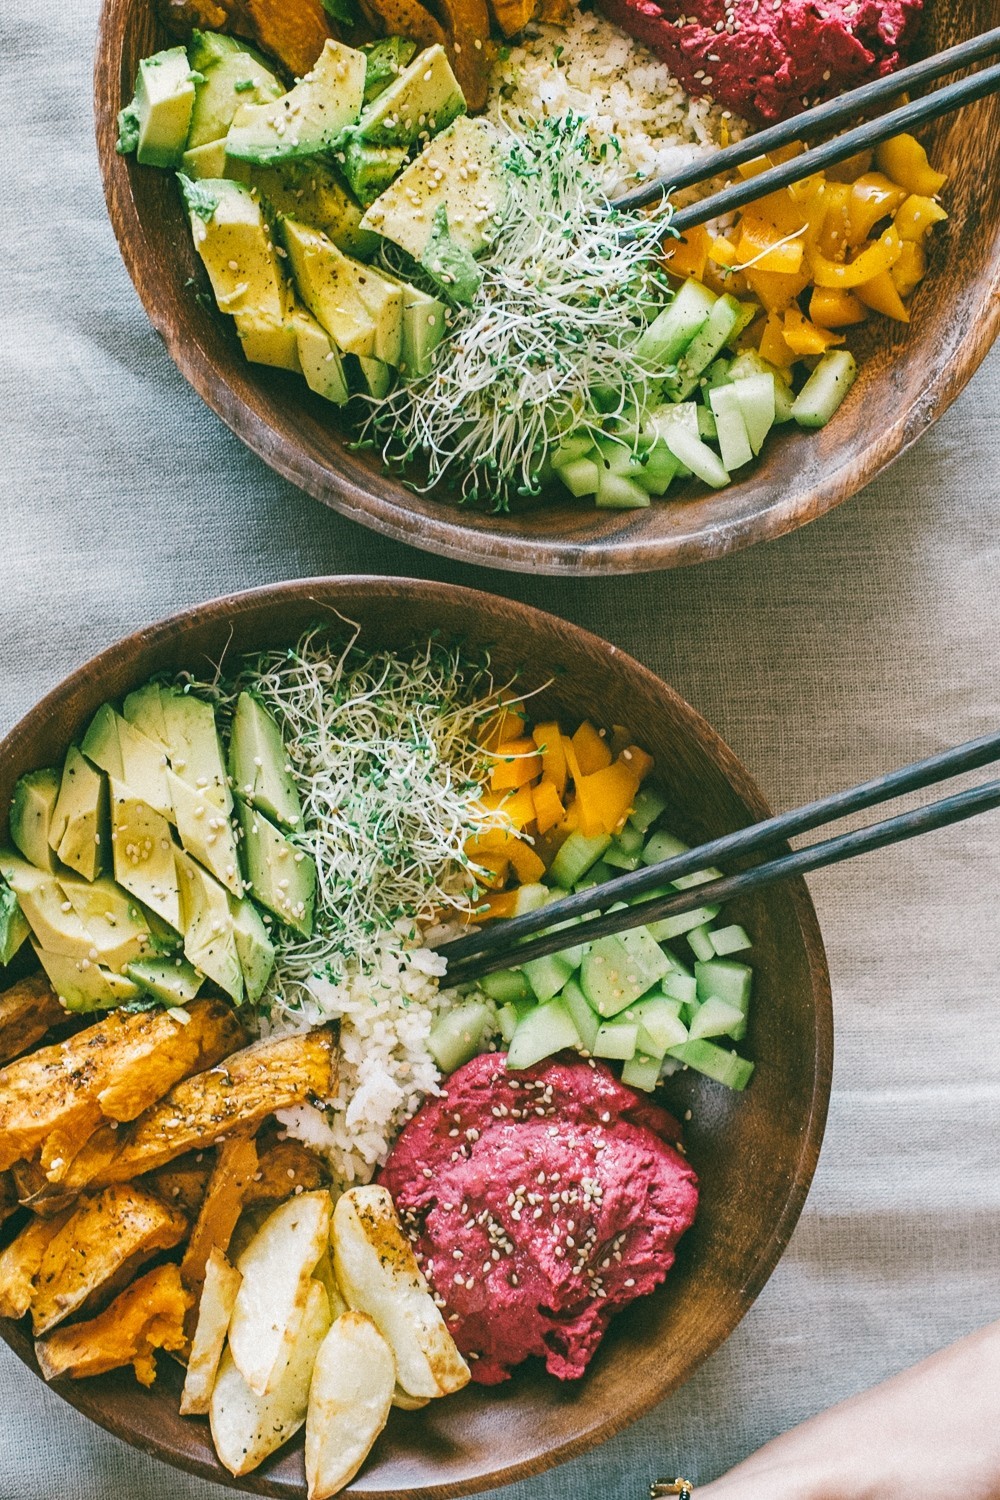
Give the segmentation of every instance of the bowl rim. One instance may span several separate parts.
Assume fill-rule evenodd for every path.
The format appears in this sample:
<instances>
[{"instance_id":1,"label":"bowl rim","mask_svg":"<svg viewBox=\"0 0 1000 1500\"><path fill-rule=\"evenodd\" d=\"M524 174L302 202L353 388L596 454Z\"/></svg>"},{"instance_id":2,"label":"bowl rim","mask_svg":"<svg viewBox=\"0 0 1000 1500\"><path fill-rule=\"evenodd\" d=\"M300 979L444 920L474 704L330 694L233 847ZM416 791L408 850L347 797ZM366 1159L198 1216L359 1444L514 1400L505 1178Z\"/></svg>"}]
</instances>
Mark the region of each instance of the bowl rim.
<instances>
[{"instance_id":1,"label":"bowl rim","mask_svg":"<svg viewBox=\"0 0 1000 1500\"><path fill-rule=\"evenodd\" d=\"M439 598L477 611L485 600L499 602L507 618L527 633L536 622L558 630L645 678L657 696L672 703L688 721L703 749L758 819L772 815L768 803L741 761L717 732L668 682L615 644L557 615L487 591L451 584L392 575L348 574L271 583L205 600L119 637L73 670L42 697L0 739L0 761L17 750L21 741L60 710L64 701L119 668L138 652L149 652L184 637L188 630L217 617L322 595L316 604L329 605L339 595L360 589L389 588L430 602ZM813 1040L813 1089L800 1139L798 1160L782 1209L743 1284L733 1290L740 1306L732 1326L714 1333L680 1377L652 1383L587 1431L537 1455L469 1480L386 1490L347 1488L343 1493L371 1500L443 1500L507 1485L538 1474L592 1450L645 1415L688 1380L698 1367L731 1336L776 1268L800 1216L818 1164L830 1103L834 1038L832 999L829 970L816 912L805 881L799 878L785 883L794 903L796 921L807 958L815 1017ZM175 1468L248 1493L288 1497L288 1488L258 1474L234 1478L210 1462L160 1444L92 1396L87 1381L64 1380L51 1387L57 1395L109 1433ZM31 1358L32 1343L17 1323L0 1318L0 1338L40 1380Z\"/></svg>"},{"instance_id":2,"label":"bowl rim","mask_svg":"<svg viewBox=\"0 0 1000 1500\"><path fill-rule=\"evenodd\" d=\"M97 151L107 210L125 266L148 317L182 375L223 422L259 458L282 477L336 511L394 540L456 561L508 571L563 576L603 576L664 570L714 561L759 542L774 540L820 517L845 502L912 447L944 413L971 378L1000 333L1000 253L994 256L991 276L980 288L981 316L969 320L954 358L938 364L914 401L889 427L869 434L862 447L829 468L820 482L789 497L779 497L749 518L735 516L698 531L669 536L582 543L545 537L511 536L499 530L479 531L465 526L449 507L441 506L441 516L414 513L403 504L374 495L345 474L332 475L263 420L216 373L207 354L197 341L186 342L159 312L154 293L142 273L140 247L149 237L134 200L126 162L116 151L116 109L100 85L107 62L116 54L121 22L133 0L102 0L94 57L94 108ZM712 539L710 556L702 555L706 533Z\"/></svg>"}]
</instances>

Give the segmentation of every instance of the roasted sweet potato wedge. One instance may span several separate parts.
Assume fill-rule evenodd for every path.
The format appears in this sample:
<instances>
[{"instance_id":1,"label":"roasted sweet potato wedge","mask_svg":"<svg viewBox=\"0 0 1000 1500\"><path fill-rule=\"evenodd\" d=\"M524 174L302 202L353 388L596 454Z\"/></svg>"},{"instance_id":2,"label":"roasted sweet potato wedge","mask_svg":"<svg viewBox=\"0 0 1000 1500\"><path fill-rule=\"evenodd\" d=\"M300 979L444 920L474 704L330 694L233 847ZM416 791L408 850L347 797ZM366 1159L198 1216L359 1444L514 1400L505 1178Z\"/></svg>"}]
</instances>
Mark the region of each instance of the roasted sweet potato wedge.
<instances>
[{"instance_id":1,"label":"roasted sweet potato wedge","mask_svg":"<svg viewBox=\"0 0 1000 1500\"><path fill-rule=\"evenodd\" d=\"M419 0L360 0L362 12L373 28L379 33L404 36L425 47L436 43L448 47L448 38L440 22Z\"/></svg>"},{"instance_id":2,"label":"roasted sweet potato wedge","mask_svg":"<svg viewBox=\"0 0 1000 1500\"><path fill-rule=\"evenodd\" d=\"M331 33L328 17L320 0L296 0L293 5L286 0L159 0L158 9L165 26L186 41L193 27L231 32L247 39L270 54L290 73L297 77L309 71Z\"/></svg>"},{"instance_id":3,"label":"roasted sweet potato wedge","mask_svg":"<svg viewBox=\"0 0 1000 1500\"><path fill-rule=\"evenodd\" d=\"M165 1201L182 1211L192 1220L196 1217L201 1208L214 1165L214 1153L197 1151L183 1155L142 1180Z\"/></svg>"},{"instance_id":4,"label":"roasted sweet potato wedge","mask_svg":"<svg viewBox=\"0 0 1000 1500\"><path fill-rule=\"evenodd\" d=\"M43 1048L0 1070L0 1170L41 1153L41 1163L51 1181L58 1181L81 1146L105 1118L123 1122L135 1118L183 1078L220 1060L244 1042L244 1029L230 1006L223 1002L209 1000L192 1003L184 1025L165 1011L111 1012L94 1025L53 1046Z\"/></svg>"},{"instance_id":5,"label":"roasted sweet potato wedge","mask_svg":"<svg viewBox=\"0 0 1000 1500\"><path fill-rule=\"evenodd\" d=\"M19 1205L19 1196L16 1181L13 1175L10 1171L0 1173L0 1225L15 1212Z\"/></svg>"},{"instance_id":6,"label":"roasted sweet potato wedge","mask_svg":"<svg viewBox=\"0 0 1000 1500\"><path fill-rule=\"evenodd\" d=\"M140 1382L147 1386L153 1383L156 1371L154 1350L177 1350L185 1347L184 1317L194 1298L183 1287L178 1266L171 1264L154 1268L126 1289L98 1317L55 1331L36 1342L36 1355L43 1377L49 1381L65 1375L75 1378L98 1375L131 1363Z\"/></svg>"},{"instance_id":7,"label":"roasted sweet potato wedge","mask_svg":"<svg viewBox=\"0 0 1000 1500\"><path fill-rule=\"evenodd\" d=\"M325 1029L264 1040L231 1055L223 1063L178 1083L168 1095L128 1126L113 1129L108 1124L97 1130L73 1161L61 1186L64 1191L80 1191L126 1181L161 1167L186 1152L217 1144L234 1132L252 1128L276 1110L309 1101L313 1096L327 1097L336 1086L336 1046L334 1029Z\"/></svg>"},{"instance_id":8,"label":"roasted sweet potato wedge","mask_svg":"<svg viewBox=\"0 0 1000 1500\"><path fill-rule=\"evenodd\" d=\"M488 90L490 63L489 50L490 20L486 0L436 0L444 20L447 39L446 44L453 70L465 96L470 111L479 111L485 106Z\"/></svg>"},{"instance_id":9,"label":"roasted sweet potato wedge","mask_svg":"<svg viewBox=\"0 0 1000 1500\"><path fill-rule=\"evenodd\" d=\"M82 1308L96 1294L117 1290L154 1253L179 1244L189 1228L187 1218L138 1184L118 1184L93 1197L83 1197L47 1243L34 1283L30 1307L35 1335L42 1335Z\"/></svg>"},{"instance_id":10,"label":"roasted sweet potato wedge","mask_svg":"<svg viewBox=\"0 0 1000 1500\"><path fill-rule=\"evenodd\" d=\"M48 1246L71 1215L69 1210L49 1219L32 1218L16 1237L0 1254L0 1317L21 1318L30 1307L34 1291L34 1286Z\"/></svg>"},{"instance_id":11,"label":"roasted sweet potato wedge","mask_svg":"<svg viewBox=\"0 0 1000 1500\"><path fill-rule=\"evenodd\" d=\"M225 1253L227 1249L258 1165L257 1149L254 1140L242 1132L225 1141L219 1149L214 1168L181 1264L182 1281L198 1297L204 1282L206 1265L213 1250Z\"/></svg>"},{"instance_id":12,"label":"roasted sweet potato wedge","mask_svg":"<svg viewBox=\"0 0 1000 1500\"><path fill-rule=\"evenodd\" d=\"M257 1168L245 1194L244 1207L265 1203L277 1203L298 1191L313 1191L328 1185L330 1175L323 1160L296 1139L275 1142L265 1149L260 1149Z\"/></svg>"},{"instance_id":13,"label":"roasted sweet potato wedge","mask_svg":"<svg viewBox=\"0 0 1000 1500\"><path fill-rule=\"evenodd\" d=\"M44 973L36 973L23 978L0 995L0 1063L8 1062L39 1042L52 1027L68 1017Z\"/></svg>"}]
</instances>

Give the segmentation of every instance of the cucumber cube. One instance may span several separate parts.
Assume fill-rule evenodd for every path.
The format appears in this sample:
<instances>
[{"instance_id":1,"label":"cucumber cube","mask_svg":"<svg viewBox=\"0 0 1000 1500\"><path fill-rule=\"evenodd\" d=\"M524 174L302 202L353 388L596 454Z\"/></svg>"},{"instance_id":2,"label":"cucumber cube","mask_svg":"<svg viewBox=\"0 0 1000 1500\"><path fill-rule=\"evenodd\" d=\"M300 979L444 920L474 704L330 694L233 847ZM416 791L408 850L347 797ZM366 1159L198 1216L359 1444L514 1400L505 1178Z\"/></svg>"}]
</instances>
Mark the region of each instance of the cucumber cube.
<instances>
[{"instance_id":1,"label":"cucumber cube","mask_svg":"<svg viewBox=\"0 0 1000 1500\"><path fill-rule=\"evenodd\" d=\"M649 507L651 503L649 494L633 480L606 471L601 474L596 494L595 503L598 508L627 509Z\"/></svg>"},{"instance_id":2,"label":"cucumber cube","mask_svg":"<svg viewBox=\"0 0 1000 1500\"><path fill-rule=\"evenodd\" d=\"M717 998L711 998L701 1004L693 1016L690 1025L690 1036L692 1040L723 1035L734 1036L742 1027L744 1020L742 1011Z\"/></svg>"},{"instance_id":3,"label":"cucumber cube","mask_svg":"<svg viewBox=\"0 0 1000 1500\"><path fill-rule=\"evenodd\" d=\"M746 1018L748 1013L752 988L752 971L747 965L730 960L722 960L718 958L696 963L695 967L698 996L700 1000L719 999L742 1012L743 1022L734 1034L734 1040L740 1040L746 1034Z\"/></svg>"},{"instance_id":4,"label":"cucumber cube","mask_svg":"<svg viewBox=\"0 0 1000 1500\"><path fill-rule=\"evenodd\" d=\"M699 404L697 408L698 436L705 441L718 441L718 423L713 409Z\"/></svg>"},{"instance_id":5,"label":"cucumber cube","mask_svg":"<svg viewBox=\"0 0 1000 1500\"><path fill-rule=\"evenodd\" d=\"M614 838L613 846L617 845L625 854L640 854L643 848L644 841L642 833L636 828L627 822Z\"/></svg>"},{"instance_id":6,"label":"cucumber cube","mask_svg":"<svg viewBox=\"0 0 1000 1500\"><path fill-rule=\"evenodd\" d=\"M539 883L528 883L518 888L514 905L514 916L520 916L539 909L548 903L552 898L551 893L548 887Z\"/></svg>"},{"instance_id":7,"label":"cucumber cube","mask_svg":"<svg viewBox=\"0 0 1000 1500\"><path fill-rule=\"evenodd\" d=\"M603 1017L614 1016L644 994L670 971L670 962L644 929L595 940L583 961L580 979L581 988L593 1008Z\"/></svg>"},{"instance_id":8,"label":"cucumber cube","mask_svg":"<svg viewBox=\"0 0 1000 1500\"><path fill-rule=\"evenodd\" d=\"M714 867L710 867L678 877L672 883L677 890L688 889L721 878L724 872Z\"/></svg>"},{"instance_id":9,"label":"cucumber cube","mask_svg":"<svg viewBox=\"0 0 1000 1500\"><path fill-rule=\"evenodd\" d=\"M553 468L558 469L581 458L587 458L590 454L593 447L593 441L589 434L584 433L566 435L561 439L556 447L552 449L549 458Z\"/></svg>"},{"instance_id":10,"label":"cucumber cube","mask_svg":"<svg viewBox=\"0 0 1000 1500\"><path fill-rule=\"evenodd\" d=\"M723 957L730 954L750 949L752 945L751 940L742 925L733 924L728 926L716 929L711 932L711 938L716 955Z\"/></svg>"},{"instance_id":11,"label":"cucumber cube","mask_svg":"<svg viewBox=\"0 0 1000 1500\"><path fill-rule=\"evenodd\" d=\"M666 493L678 470L678 462L662 439L657 439L651 448L642 472L634 479L648 494L659 497Z\"/></svg>"},{"instance_id":12,"label":"cucumber cube","mask_svg":"<svg viewBox=\"0 0 1000 1500\"><path fill-rule=\"evenodd\" d=\"M660 830L652 835L647 841L642 854L642 860L645 865L650 866L687 852L690 847L665 830Z\"/></svg>"},{"instance_id":13,"label":"cucumber cube","mask_svg":"<svg viewBox=\"0 0 1000 1500\"><path fill-rule=\"evenodd\" d=\"M567 462L556 468L555 473L565 486L576 499L591 495L596 495L600 484L601 472L596 462L586 456Z\"/></svg>"},{"instance_id":14,"label":"cucumber cube","mask_svg":"<svg viewBox=\"0 0 1000 1500\"><path fill-rule=\"evenodd\" d=\"M754 1069L753 1063L705 1039L690 1040L667 1054L700 1073L734 1090L741 1091L746 1088Z\"/></svg>"},{"instance_id":15,"label":"cucumber cube","mask_svg":"<svg viewBox=\"0 0 1000 1500\"><path fill-rule=\"evenodd\" d=\"M733 381L733 388L753 454L759 454L767 435L775 421L775 379L769 372Z\"/></svg>"},{"instance_id":16,"label":"cucumber cube","mask_svg":"<svg viewBox=\"0 0 1000 1500\"><path fill-rule=\"evenodd\" d=\"M576 979L570 979L562 992L561 998L572 1018L584 1048L588 1052L593 1053L596 1040L601 1023L586 998Z\"/></svg>"},{"instance_id":17,"label":"cucumber cube","mask_svg":"<svg viewBox=\"0 0 1000 1500\"><path fill-rule=\"evenodd\" d=\"M515 1031L508 1050L507 1067L512 1070L530 1067L564 1048L580 1048L580 1038L568 1009L559 997L532 1009L521 1019Z\"/></svg>"},{"instance_id":18,"label":"cucumber cube","mask_svg":"<svg viewBox=\"0 0 1000 1500\"><path fill-rule=\"evenodd\" d=\"M694 475L713 488L724 488L730 481L730 477L720 458L699 438L689 433L685 428L679 426L668 431L664 439L668 447L681 464L687 467Z\"/></svg>"},{"instance_id":19,"label":"cucumber cube","mask_svg":"<svg viewBox=\"0 0 1000 1500\"><path fill-rule=\"evenodd\" d=\"M661 987L665 996L682 1003L691 1003L697 1000L697 985L695 977L677 972L672 972L665 976L661 983Z\"/></svg>"},{"instance_id":20,"label":"cucumber cube","mask_svg":"<svg viewBox=\"0 0 1000 1500\"><path fill-rule=\"evenodd\" d=\"M631 853L622 847L621 841L615 838L605 854L604 862L609 866L619 870L631 872L637 869L640 863L640 857L638 853Z\"/></svg>"},{"instance_id":21,"label":"cucumber cube","mask_svg":"<svg viewBox=\"0 0 1000 1500\"><path fill-rule=\"evenodd\" d=\"M679 384L672 394L677 401L685 400L695 389L702 373L712 362L730 339L742 315L742 305L734 298L727 294L718 298L707 319L678 362ZM681 456L684 463L689 461Z\"/></svg>"},{"instance_id":22,"label":"cucumber cube","mask_svg":"<svg viewBox=\"0 0 1000 1500\"><path fill-rule=\"evenodd\" d=\"M799 425L808 428L818 428L826 425L846 396L858 375L857 365L852 355L847 350L833 350L823 354L793 404L791 415Z\"/></svg>"},{"instance_id":23,"label":"cucumber cube","mask_svg":"<svg viewBox=\"0 0 1000 1500\"><path fill-rule=\"evenodd\" d=\"M615 1020L600 1026L593 1049L594 1056L609 1059L625 1061L633 1057L636 1050L638 1026Z\"/></svg>"},{"instance_id":24,"label":"cucumber cube","mask_svg":"<svg viewBox=\"0 0 1000 1500\"><path fill-rule=\"evenodd\" d=\"M670 917L648 924L646 930L659 942L667 942L674 938L685 934L714 920L718 915L721 907L717 905L707 905L689 912Z\"/></svg>"},{"instance_id":25,"label":"cucumber cube","mask_svg":"<svg viewBox=\"0 0 1000 1500\"><path fill-rule=\"evenodd\" d=\"M654 1056L649 1056L637 1050L633 1057L624 1063L621 1076L623 1084L637 1090L650 1093L655 1090L660 1075L661 1059Z\"/></svg>"},{"instance_id":26,"label":"cucumber cube","mask_svg":"<svg viewBox=\"0 0 1000 1500\"><path fill-rule=\"evenodd\" d=\"M617 871L603 859L599 859L588 871L585 876L574 885L573 889L577 892L584 889L589 889L596 885L605 883L616 875Z\"/></svg>"},{"instance_id":27,"label":"cucumber cube","mask_svg":"<svg viewBox=\"0 0 1000 1500\"><path fill-rule=\"evenodd\" d=\"M688 1030L680 1018L681 1002L659 995L652 995L638 1002L623 1013L620 1019L638 1025L637 1048L642 1052L661 1059L670 1048L682 1044L688 1037Z\"/></svg>"},{"instance_id":28,"label":"cucumber cube","mask_svg":"<svg viewBox=\"0 0 1000 1500\"><path fill-rule=\"evenodd\" d=\"M636 354L651 371L663 371L673 365L706 323L716 301L715 296L696 280L688 279L679 290L672 301L644 331L636 345Z\"/></svg>"},{"instance_id":29,"label":"cucumber cube","mask_svg":"<svg viewBox=\"0 0 1000 1500\"><path fill-rule=\"evenodd\" d=\"M500 1033L505 1045L510 1045L518 1024L521 1018L521 1014L513 1004L505 1004L497 1011L497 1020Z\"/></svg>"},{"instance_id":30,"label":"cucumber cube","mask_svg":"<svg viewBox=\"0 0 1000 1500\"><path fill-rule=\"evenodd\" d=\"M471 1000L463 1002L437 1019L431 1029L428 1039L428 1050L442 1072L451 1073L468 1061L482 1049L488 1033L489 1021L489 1008L484 1001Z\"/></svg>"},{"instance_id":31,"label":"cucumber cube","mask_svg":"<svg viewBox=\"0 0 1000 1500\"><path fill-rule=\"evenodd\" d=\"M720 454L725 468L731 472L752 461L753 452L734 385L725 385L710 392L710 401L717 425Z\"/></svg>"},{"instance_id":32,"label":"cucumber cube","mask_svg":"<svg viewBox=\"0 0 1000 1500\"><path fill-rule=\"evenodd\" d=\"M561 887L571 889L611 845L611 837L604 834L588 839L578 832L572 832L556 854L549 870L549 878Z\"/></svg>"},{"instance_id":33,"label":"cucumber cube","mask_svg":"<svg viewBox=\"0 0 1000 1500\"><path fill-rule=\"evenodd\" d=\"M486 995L501 1005L514 1005L524 1002L534 1003L534 995L524 974L516 970L499 970L485 976L479 981L479 985Z\"/></svg>"},{"instance_id":34,"label":"cucumber cube","mask_svg":"<svg viewBox=\"0 0 1000 1500\"><path fill-rule=\"evenodd\" d=\"M548 1001L560 992L576 968L563 954L554 954L529 961L523 965L523 972L539 1002Z\"/></svg>"},{"instance_id":35,"label":"cucumber cube","mask_svg":"<svg viewBox=\"0 0 1000 1500\"><path fill-rule=\"evenodd\" d=\"M633 803L632 811L629 817L629 823L641 833L645 834L655 821L667 808L667 799L653 786L644 786L637 793Z\"/></svg>"},{"instance_id":36,"label":"cucumber cube","mask_svg":"<svg viewBox=\"0 0 1000 1500\"><path fill-rule=\"evenodd\" d=\"M710 960L716 955L711 939L711 935L707 925L702 925L691 930L686 934L688 942L697 960Z\"/></svg>"}]
</instances>

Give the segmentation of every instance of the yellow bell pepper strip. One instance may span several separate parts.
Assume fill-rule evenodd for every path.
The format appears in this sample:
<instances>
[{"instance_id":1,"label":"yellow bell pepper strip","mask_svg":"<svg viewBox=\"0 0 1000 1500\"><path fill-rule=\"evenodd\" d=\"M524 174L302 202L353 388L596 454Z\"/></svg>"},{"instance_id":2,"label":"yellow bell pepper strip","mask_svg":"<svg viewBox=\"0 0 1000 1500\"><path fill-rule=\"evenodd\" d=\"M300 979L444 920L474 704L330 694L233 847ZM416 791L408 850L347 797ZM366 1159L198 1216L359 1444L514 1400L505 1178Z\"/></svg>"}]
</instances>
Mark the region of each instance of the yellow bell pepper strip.
<instances>
[{"instance_id":1,"label":"yellow bell pepper strip","mask_svg":"<svg viewBox=\"0 0 1000 1500\"><path fill-rule=\"evenodd\" d=\"M816 287L810 296L809 315L812 322L822 328L838 328L863 323L869 317L866 308L852 292L845 290Z\"/></svg>"},{"instance_id":2,"label":"yellow bell pepper strip","mask_svg":"<svg viewBox=\"0 0 1000 1500\"><path fill-rule=\"evenodd\" d=\"M520 737L524 734L526 721L525 715L519 704L507 703L502 705L486 720L479 730L478 743L487 750L496 750L503 741Z\"/></svg>"},{"instance_id":3,"label":"yellow bell pepper strip","mask_svg":"<svg viewBox=\"0 0 1000 1500\"><path fill-rule=\"evenodd\" d=\"M902 323L909 323L909 314L899 295L890 271L883 271L856 289L857 296L865 305L886 316Z\"/></svg>"},{"instance_id":4,"label":"yellow bell pepper strip","mask_svg":"<svg viewBox=\"0 0 1000 1500\"><path fill-rule=\"evenodd\" d=\"M496 852L482 851L474 855L473 862L477 867L476 878L479 884L488 889L501 889L506 882L510 868L510 861L507 856Z\"/></svg>"},{"instance_id":5,"label":"yellow bell pepper strip","mask_svg":"<svg viewBox=\"0 0 1000 1500\"><path fill-rule=\"evenodd\" d=\"M710 243L707 258L716 265L723 268L730 268L736 265L739 259L735 244L724 236L719 235L713 238Z\"/></svg>"},{"instance_id":6,"label":"yellow bell pepper strip","mask_svg":"<svg viewBox=\"0 0 1000 1500\"><path fill-rule=\"evenodd\" d=\"M538 882L545 871L545 864L530 845L522 840L517 840L510 845L507 851L511 866L514 870L521 884Z\"/></svg>"},{"instance_id":7,"label":"yellow bell pepper strip","mask_svg":"<svg viewBox=\"0 0 1000 1500\"><path fill-rule=\"evenodd\" d=\"M548 776L544 775L532 789L535 817L539 834L544 834L557 825L565 815L565 808L554 783Z\"/></svg>"},{"instance_id":8,"label":"yellow bell pepper strip","mask_svg":"<svg viewBox=\"0 0 1000 1500\"><path fill-rule=\"evenodd\" d=\"M844 336L818 326L809 321L796 306L785 311L783 322L783 336L786 344L797 357L805 357L822 354L831 346L845 343Z\"/></svg>"},{"instance_id":9,"label":"yellow bell pepper strip","mask_svg":"<svg viewBox=\"0 0 1000 1500\"><path fill-rule=\"evenodd\" d=\"M515 789L534 781L542 772L543 766L533 738L523 737L506 741L497 747L495 752L497 759L491 774L491 789L495 791Z\"/></svg>"},{"instance_id":10,"label":"yellow bell pepper strip","mask_svg":"<svg viewBox=\"0 0 1000 1500\"><path fill-rule=\"evenodd\" d=\"M912 135L902 134L878 145L875 152L875 161L880 171L909 193L933 197L941 190L947 180L946 175L932 168L923 147Z\"/></svg>"},{"instance_id":11,"label":"yellow bell pepper strip","mask_svg":"<svg viewBox=\"0 0 1000 1500\"><path fill-rule=\"evenodd\" d=\"M710 240L707 229L703 226L697 226L685 232L679 240L669 239L664 242L663 257L667 269L672 273L685 278L692 277L700 281L704 275Z\"/></svg>"},{"instance_id":12,"label":"yellow bell pepper strip","mask_svg":"<svg viewBox=\"0 0 1000 1500\"><path fill-rule=\"evenodd\" d=\"M584 721L571 738L579 770L585 776L611 765L612 759L611 749L606 740L589 721Z\"/></svg>"},{"instance_id":13,"label":"yellow bell pepper strip","mask_svg":"<svg viewBox=\"0 0 1000 1500\"><path fill-rule=\"evenodd\" d=\"M856 154L826 169L825 175L829 183L851 184L859 177L870 170L873 162L873 153L869 149Z\"/></svg>"},{"instance_id":14,"label":"yellow bell pepper strip","mask_svg":"<svg viewBox=\"0 0 1000 1500\"><path fill-rule=\"evenodd\" d=\"M894 215L907 196L906 190L899 187L881 173L873 172L859 177L851 186L848 207L849 233L851 246L859 246L869 238L872 230L880 220Z\"/></svg>"},{"instance_id":15,"label":"yellow bell pepper strip","mask_svg":"<svg viewBox=\"0 0 1000 1500\"><path fill-rule=\"evenodd\" d=\"M515 916L518 893L516 889L510 891L490 893L483 901L478 904L482 909L474 913L472 920L481 921L500 919L508 919Z\"/></svg>"},{"instance_id":16,"label":"yellow bell pepper strip","mask_svg":"<svg viewBox=\"0 0 1000 1500\"><path fill-rule=\"evenodd\" d=\"M926 254L921 244L904 240L900 257L889 273L901 298L905 298L909 296L926 274L927 264Z\"/></svg>"},{"instance_id":17,"label":"yellow bell pepper strip","mask_svg":"<svg viewBox=\"0 0 1000 1500\"><path fill-rule=\"evenodd\" d=\"M815 247L807 247L807 259L816 285L822 287L856 289L892 266L898 260L901 248L901 239L891 225L876 241L870 243L851 261L840 263L829 260Z\"/></svg>"},{"instance_id":18,"label":"yellow bell pepper strip","mask_svg":"<svg viewBox=\"0 0 1000 1500\"><path fill-rule=\"evenodd\" d=\"M752 293L769 313L784 312L809 285L809 275L803 270L793 275L789 275L763 270L755 266L745 272L745 278Z\"/></svg>"},{"instance_id":19,"label":"yellow bell pepper strip","mask_svg":"<svg viewBox=\"0 0 1000 1500\"><path fill-rule=\"evenodd\" d=\"M793 276L801 269L803 256L803 243L801 237L789 238L795 231L787 231L783 234L765 219L748 211L741 221L737 250L740 268L747 272L751 269Z\"/></svg>"},{"instance_id":20,"label":"yellow bell pepper strip","mask_svg":"<svg viewBox=\"0 0 1000 1500\"><path fill-rule=\"evenodd\" d=\"M773 310L768 316L761 338L759 348L760 356L769 363L777 367L786 377L790 376L796 357L784 339L783 318L779 312Z\"/></svg>"},{"instance_id":21,"label":"yellow bell pepper strip","mask_svg":"<svg viewBox=\"0 0 1000 1500\"><path fill-rule=\"evenodd\" d=\"M903 203L895 215L894 224L903 242L921 242L934 225L947 219L948 215L944 208L930 197L912 194Z\"/></svg>"},{"instance_id":22,"label":"yellow bell pepper strip","mask_svg":"<svg viewBox=\"0 0 1000 1500\"><path fill-rule=\"evenodd\" d=\"M850 232L848 212L851 190L849 185L844 183L827 183L826 188L822 223L819 233L812 238L821 253L834 260L844 258Z\"/></svg>"},{"instance_id":23,"label":"yellow bell pepper strip","mask_svg":"<svg viewBox=\"0 0 1000 1500\"><path fill-rule=\"evenodd\" d=\"M602 834L613 834L624 821L630 811L639 787L639 778L628 762L619 760L591 774L583 775L577 785L576 804L579 808L580 832L586 837L596 837Z\"/></svg>"},{"instance_id":24,"label":"yellow bell pepper strip","mask_svg":"<svg viewBox=\"0 0 1000 1500\"><path fill-rule=\"evenodd\" d=\"M640 783L652 772L655 763L653 757L641 748L633 744L628 744L623 748L619 757L636 775Z\"/></svg>"},{"instance_id":25,"label":"yellow bell pepper strip","mask_svg":"<svg viewBox=\"0 0 1000 1500\"><path fill-rule=\"evenodd\" d=\"M547 721L535 725L532 730L532 738L541 755L543 775L552 781L560 798L564 795L568 773L567 763L562 741L562 736L558 723L554 721Z\"/></svg>"}]
</instances>

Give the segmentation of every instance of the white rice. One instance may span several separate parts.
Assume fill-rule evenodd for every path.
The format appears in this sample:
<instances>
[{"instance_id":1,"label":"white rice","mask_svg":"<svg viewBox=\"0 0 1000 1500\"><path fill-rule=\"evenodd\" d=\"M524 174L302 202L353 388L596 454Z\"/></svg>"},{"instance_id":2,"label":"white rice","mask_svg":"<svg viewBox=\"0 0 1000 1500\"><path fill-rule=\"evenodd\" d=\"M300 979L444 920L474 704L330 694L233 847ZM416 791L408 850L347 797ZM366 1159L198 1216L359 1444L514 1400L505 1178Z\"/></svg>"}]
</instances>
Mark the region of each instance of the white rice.
<instances>
[{"instance_id":1,"label":"white rice","mask_svg":"<svg viewBox=\"0 0 1000 1500\"><path fill-rule=\"evenodd\" d=\"M605 189L611 196L653 176L667 177L701 153L743 136L745 124L708 100L693 100L656 56L598 13L574 9L569 26L531 24L519 45L510 47L495 64L487 113L515 128L572 112L584 116L596 148L606 147Z\"/></svg>"}]
</instances>

